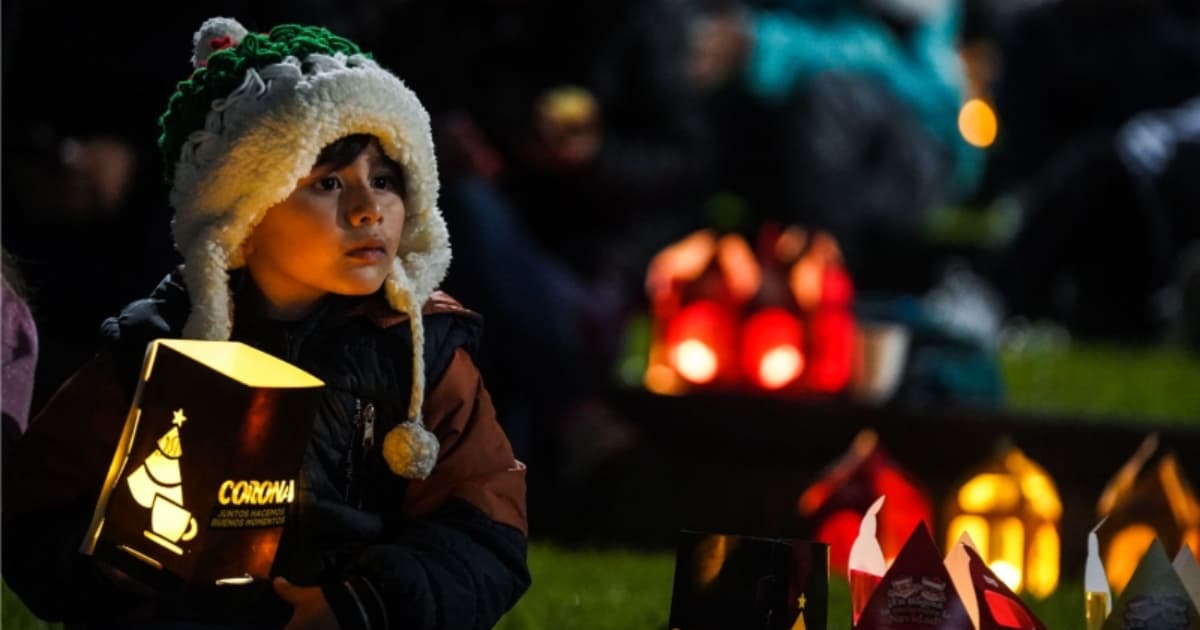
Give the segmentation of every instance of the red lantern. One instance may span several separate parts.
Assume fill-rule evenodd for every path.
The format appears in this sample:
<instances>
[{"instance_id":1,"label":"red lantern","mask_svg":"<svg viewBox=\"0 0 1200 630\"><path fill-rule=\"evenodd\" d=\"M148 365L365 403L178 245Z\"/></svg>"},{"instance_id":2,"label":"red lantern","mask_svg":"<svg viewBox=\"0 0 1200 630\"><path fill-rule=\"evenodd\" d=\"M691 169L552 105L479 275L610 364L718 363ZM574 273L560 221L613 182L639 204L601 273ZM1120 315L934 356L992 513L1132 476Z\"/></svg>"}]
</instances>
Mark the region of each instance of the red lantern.
<instances>
[{"instance_id":1,"label":"red lantern","mask_svg":"<svg viewBox=\"0 0 1200 630\"><path fill-rule=\"evenodd\" d=\"M648 389L662 394L681 394L695 388L735 388L791 394L835 394L848 387L854 366L856 330L850 308L854 290L834 238L823 232L809 233L795 226L784 229L772 224L763 227L755 250L740 235L700 231L660 251L647 271L647 289L654 312L655 321L644 380Z\"/></svg>"},{"instance_id":2,"label":"red lantern","mask_svg":"<svg viewBox=\"0 0 1200 630\"><path fill-rule=\"evenodd\" d=\"M847 272L839 265L827 265L822 272L820 292L820 304L825 307L848 307L853 299L853 285Z\"/></svg>"},{"instance_id":3,"label":"red lantern","mask_svg":"<svg viewBox=\"0 0 1200 630\"><path fill-rule=\"evenodd\" d=\"M667 360L680 376L691 383L701 385L710 383L731 373L735 346L736 323L733 315L724 307L715 301L699 300L687 305L668 323L666 337Z\"/></svg>"},{"instance_id":4,"label":"red lantern","mask_svg":"<svg viewBox=\"0 0 1200 630\"><path fill-rule=\"evenodd\" d=\"M800 324L795 315L781 308L769 308L758 311L748 319L743 329L742 344L743 371L754 383L766 390L780 390L795 382L804 369L805 365Z\"/></svg>"},{"instance_id":5,"label":"red lantern","mask_svg":"<svg viewBox=\"0 0 1200 630\"><path fill-rule=\"evenodd\" d=\"M932 522L932 504L913 476L899 466L880 445L876 432L869 429L858 433L846 454L830 465L816 482L806 489L798 501L799 513L814 524L814 539L830 544L830 569L845 576L850 547L857 534L862 517L873 502L881 495L886 495L886 501L877 518L877 537L885 557L889 562L898 554L908 535L921 522Z\"/></svg>"},{"instance_id":6,"label":"red lantern","mask_svg":"<svg viewBox=\"0 0 1200 630\"><path fill-rule=\"evenodd\" d=\"M824 393L836 393L845 388L850 380L853 370L855 325L852 316L848 310L837 308L820 309L810 318L810 359L807 380L808 386L813 390Z\"/></svg>"}]
</instances>

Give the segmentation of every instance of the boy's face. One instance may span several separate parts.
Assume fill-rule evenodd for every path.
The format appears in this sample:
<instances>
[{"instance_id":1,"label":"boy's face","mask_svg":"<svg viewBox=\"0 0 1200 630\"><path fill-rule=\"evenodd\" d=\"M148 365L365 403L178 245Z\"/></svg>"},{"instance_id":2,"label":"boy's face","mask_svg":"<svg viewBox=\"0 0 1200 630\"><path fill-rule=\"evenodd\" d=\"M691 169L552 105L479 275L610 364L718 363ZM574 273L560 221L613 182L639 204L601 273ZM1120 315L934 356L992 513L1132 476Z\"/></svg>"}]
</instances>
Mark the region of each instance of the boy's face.
<instances>
[{"instance_id":1,"label":"boy's face","mask_svg":"<svg viewBox=\"0 0 1200 630\"><path fill-rule=\"evenodd\" d=\"M390 271L398 249L405 218L401 174L374 141L352 161L340 169L320 163L298 185L286 200L269 209L244 246L247 268L274 315L300 317L325 294L368 295L377 291Z\"/></svg>"}]
</instances>

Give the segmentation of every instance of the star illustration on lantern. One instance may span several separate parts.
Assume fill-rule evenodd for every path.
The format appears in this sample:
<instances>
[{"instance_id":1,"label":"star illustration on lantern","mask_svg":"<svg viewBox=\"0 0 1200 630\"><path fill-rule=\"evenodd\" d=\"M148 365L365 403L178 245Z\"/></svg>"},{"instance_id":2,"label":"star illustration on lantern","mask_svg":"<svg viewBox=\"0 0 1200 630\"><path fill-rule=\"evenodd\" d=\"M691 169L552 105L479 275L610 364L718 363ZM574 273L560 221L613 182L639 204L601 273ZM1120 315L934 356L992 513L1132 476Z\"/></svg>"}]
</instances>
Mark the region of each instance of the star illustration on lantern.
<instances>
[{"instance_id":1,"label":"star illustration on lantern","mask_svg":"<svg viewBox=\"0 0 1200 630\"><path fill-rule=\"evenodd\" d=\"M797 599L798 609L798 613L796 619L791 628L791 630L807 630L807 627L805 619L805 611L807 600L805 593L801 593Z\"/></svg>"},{"instance_id":2,"label":"star illustration on lantern","mask_svg":"<svg viewBox=\"0 0 1200 630\"><path fill-rule=\"evenodd\" d=\"M181 428L183 424L187 419L184 413L182 408L173 412L172 424Z\"/></svg>"}]
</instances>

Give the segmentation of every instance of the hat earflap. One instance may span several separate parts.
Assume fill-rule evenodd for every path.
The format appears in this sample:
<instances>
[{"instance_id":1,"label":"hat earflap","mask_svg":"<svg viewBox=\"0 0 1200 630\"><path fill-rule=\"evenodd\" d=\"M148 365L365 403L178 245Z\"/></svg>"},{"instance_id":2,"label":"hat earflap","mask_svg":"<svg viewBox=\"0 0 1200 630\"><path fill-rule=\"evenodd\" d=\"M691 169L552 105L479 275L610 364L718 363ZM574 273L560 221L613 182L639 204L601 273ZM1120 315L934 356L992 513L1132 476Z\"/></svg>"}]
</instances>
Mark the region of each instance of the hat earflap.
<instances>
[{"instance_id":1,"label":"hat earflap","mask_svg":"<svg viewBox=\"0 0 1200 630\"><path fill-rule=\"evenodd\" d=\"M384 438L382 447L384 459L394 474L409 479L426 479L432 471L436 463L440 446L436 437L424 425L421 412L424 399L425 380L424 367L424 332L420 304L416 304L400 259L394 260L392 272L385 282L385 290L390 306L408 314L412 340L412 386L407 420L391 429Z\"/></svg>"},{"instance_id":2,"label":"hat earflap","mask_svg":"<svg viewBox=\"0 0 1200 630\"><path fill-rule=\"evenodd\" d=\"M216 239L199 238L194 240L190 251L183 252L186 263L183 269L183 279L192 300L191 308L182 333L183 338L207 340L228 340L232 331L232 302L228 279L229 256Z\"/></svg>"}]
</instances>

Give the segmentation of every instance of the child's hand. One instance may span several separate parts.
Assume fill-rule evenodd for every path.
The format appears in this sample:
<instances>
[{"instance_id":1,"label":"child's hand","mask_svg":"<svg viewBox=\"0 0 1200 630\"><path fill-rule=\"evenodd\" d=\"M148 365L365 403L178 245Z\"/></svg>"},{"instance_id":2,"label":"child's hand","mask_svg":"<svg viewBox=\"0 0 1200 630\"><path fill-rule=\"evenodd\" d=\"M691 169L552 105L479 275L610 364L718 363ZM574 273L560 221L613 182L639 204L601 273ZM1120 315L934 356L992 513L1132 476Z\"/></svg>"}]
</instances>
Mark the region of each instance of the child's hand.
<instances>
[{"instance_id":1,"label":"child's hand","mask_svg":"<svg viewBox=\"0 0 1200 630\"><path fill-rule=\"evenodd\" d=\"M340 630L340 626L319 587L304 587L293 585L282 577L276 577L273 582L274 591L283 599L293 606L294 611L292 616L284 630Z\"/></svg>"}]
</instances>

